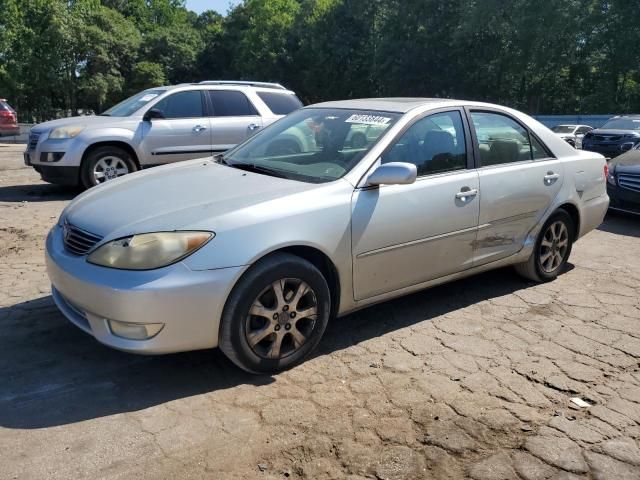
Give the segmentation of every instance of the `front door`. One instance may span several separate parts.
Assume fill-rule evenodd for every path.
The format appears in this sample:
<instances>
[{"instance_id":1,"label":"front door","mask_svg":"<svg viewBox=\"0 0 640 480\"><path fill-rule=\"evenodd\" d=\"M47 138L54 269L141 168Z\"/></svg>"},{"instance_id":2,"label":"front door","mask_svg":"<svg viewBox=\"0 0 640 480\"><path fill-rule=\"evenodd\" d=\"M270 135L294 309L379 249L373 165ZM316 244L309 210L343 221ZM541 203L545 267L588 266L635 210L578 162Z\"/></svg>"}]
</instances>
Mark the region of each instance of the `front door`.
<instances>
[{"instance_id":1,"label":"front door","mask_svg":"<svg viewBox=\"0 0 640 480\"><path fill-rule=\"evenodd\" d=\"M140 145L143 152L145 164L161 164L204 157L211 155L211 131L209 119L205 113L205 100L201 91L195 90L189 90L172 94L159 101L153 108L161 111L164 117L143 122L143 139Z\"/></svg>"},{"instance_id":2,"label":"front door","mask_svg":"<svg viewBox=\"0 0 640 480\"><path fill-rule=\"evenodd\" d=\"M258 131L263 125L262 119L257 110L243 92L234 90L220 90L216 89L207 91L211 102L213 115L210 119L212 131L212 148L215 153L227 150L242 142Z\"/></svg>"},{"instance_id":3,"label":"front door","mask_svg":"<svg viewBox=\"0 0 640 480\"><path fill-rule=\"evenodd\" d=\"M522 125L514 119L501 113L486 111L470 111L474 134L474 142L477 153L481 195L480 200L480 217L476 244L474 266L483 264L513 255L523 248L527 235L544 215L561 189L564 171L562 162L552 156L540 141Z\"/></svg>"},{"instance_id":4,"label":"front door","mask_svg":"<svg viewBox=\"0 0 640 480\"><path fill-rule=\"evenodd\" d=\"M418 179L414 184L360 188L354 192L352 203L352 244L354 268L354 296L357 301L464 270L471 266L479 212L479 183L477 171L470 168L470 137L460 110L452 110L433 114L419 119L396 140L381 158L382 163L404 161L417 165Z\"/></svg>"}]
</instances>

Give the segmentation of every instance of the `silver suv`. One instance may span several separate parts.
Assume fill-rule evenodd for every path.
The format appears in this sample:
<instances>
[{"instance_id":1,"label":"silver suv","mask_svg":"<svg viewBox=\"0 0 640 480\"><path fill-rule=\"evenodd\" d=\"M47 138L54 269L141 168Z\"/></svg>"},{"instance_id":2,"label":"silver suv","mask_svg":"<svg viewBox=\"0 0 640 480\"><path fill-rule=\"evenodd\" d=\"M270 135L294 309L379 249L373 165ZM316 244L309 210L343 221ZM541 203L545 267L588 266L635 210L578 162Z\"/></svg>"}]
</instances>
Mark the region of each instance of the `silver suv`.
<instances>
[{"instance_id":1,"label":"silver suv","mask_svg":"<svg viewBox=\"0 0 640 480\"><path fill-rule=\"evenodd\" d=\"M45 122L32 128L24 157L26 165L32 165L47 182L88 188L143 168L208 156L225 151L242 142L255 132L303 105L293 92L278 84L258 82L226 81L206 81L201 83L153 88L136 94L97 116L74 117Z\"/></svg>"}]
</instances>

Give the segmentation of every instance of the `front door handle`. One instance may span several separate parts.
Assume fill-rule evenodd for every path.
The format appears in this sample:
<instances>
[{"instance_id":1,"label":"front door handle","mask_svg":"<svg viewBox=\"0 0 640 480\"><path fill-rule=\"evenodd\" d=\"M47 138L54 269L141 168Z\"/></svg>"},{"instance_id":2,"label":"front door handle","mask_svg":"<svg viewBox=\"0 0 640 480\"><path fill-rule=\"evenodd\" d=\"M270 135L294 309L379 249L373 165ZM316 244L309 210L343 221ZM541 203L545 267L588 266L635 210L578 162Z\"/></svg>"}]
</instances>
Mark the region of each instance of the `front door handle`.
<instances>
[{"instance_id":1,"label":"front door handle","mask_svg":"<svg viewBox=\"0 0 640 480\"><path fill-rule=\"evenodd\" d=\"M254 131L260 128L260 125L253 123L248 125L248 129L251 131Z\"/></svg>"},{"instance_id":2,"label":"front door handle","mask_svg":"<svg viewBox=\"0 0 640 480\"><path fill-rule=\"evenodd\" d=\"M207 129L207 127L203 125L198 125L193 128L194 133L195 132L199 132L203 131Z\"/></svg>"},{"instance_id":3,"label":"front door handle","mask_svg":"<svg viewBox=\"0 0 640 480\"><path fill-rule=\"evenodd\" d=\"M550 185L554 183L556 180L560 178L560 175L552 171L548 171L546 175L544 177L544 181L546 185Z\"/></svg>"},{"instance_id":4,"label":"front door handle","mask_svg":"<svg viewBox=\"0 0 640 480\"><path fill-rule=\"evenodd\" d=\"M458 199L464 202L468 201L475 197L478 193L478 189L471 189L468 187L464 187L454 196Z\"/></svg>"}]
</instances>

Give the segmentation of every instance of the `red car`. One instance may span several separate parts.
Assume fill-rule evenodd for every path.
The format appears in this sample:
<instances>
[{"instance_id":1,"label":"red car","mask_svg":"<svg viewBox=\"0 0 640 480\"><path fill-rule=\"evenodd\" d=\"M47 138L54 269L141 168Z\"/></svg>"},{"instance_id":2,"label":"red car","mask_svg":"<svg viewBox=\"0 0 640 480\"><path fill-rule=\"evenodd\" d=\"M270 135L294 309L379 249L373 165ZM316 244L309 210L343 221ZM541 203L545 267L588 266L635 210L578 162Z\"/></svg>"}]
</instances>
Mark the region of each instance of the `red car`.
<instances>
[{"instance_id":1,"label":"red car","mask_svg":"<svg viewBox=\"0 0 640 480\"><path fill-rule=\"evenodd\" d=\"M17 122L17 115L15 110L8 104L6 100L0 98L0 136L7 135L17 135L21 132Z\"/></svg>"}]
</instances>

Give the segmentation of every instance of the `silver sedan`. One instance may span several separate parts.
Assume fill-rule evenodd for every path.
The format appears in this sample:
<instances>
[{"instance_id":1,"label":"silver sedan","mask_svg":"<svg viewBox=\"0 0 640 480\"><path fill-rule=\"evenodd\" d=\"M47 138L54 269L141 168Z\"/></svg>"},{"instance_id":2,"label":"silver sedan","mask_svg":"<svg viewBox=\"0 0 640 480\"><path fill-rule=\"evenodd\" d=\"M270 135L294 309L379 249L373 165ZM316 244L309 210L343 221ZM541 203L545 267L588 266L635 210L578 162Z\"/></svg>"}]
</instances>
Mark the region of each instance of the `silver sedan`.
<instances>
[{"instance_id":1,"label":"silver sedan","mask_svg":"<svg viewBox=\"0 0 640 480\"><path fill-rule=\"evenodd\" d=\"M528 279L550 282L565 268L573 242L600 224L608 207L604 158L598 154L574 150L540 123L517 111L489 104L437 99L372 99L323 103L296 111L222 156L170 165L130 175L87 191L71 202L51 231L46 241L46 257L54 301L69 320L104 344L126 351L150 354L219 347L236 365L255 373L285 369L305 359L319 343L328 321L369 305L486 270L512 264Z\"/></svg>"}]
</instances>

